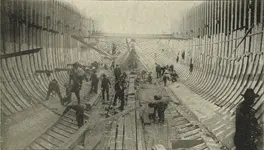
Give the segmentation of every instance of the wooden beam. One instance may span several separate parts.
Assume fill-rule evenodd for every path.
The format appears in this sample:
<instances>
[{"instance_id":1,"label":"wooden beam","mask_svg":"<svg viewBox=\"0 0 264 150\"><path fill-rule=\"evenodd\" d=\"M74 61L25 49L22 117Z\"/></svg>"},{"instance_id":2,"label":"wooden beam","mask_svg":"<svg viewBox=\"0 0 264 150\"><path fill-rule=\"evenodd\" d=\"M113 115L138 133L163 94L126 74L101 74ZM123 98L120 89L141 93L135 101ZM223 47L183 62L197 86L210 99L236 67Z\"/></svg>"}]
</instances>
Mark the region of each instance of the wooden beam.
<instances>
[{"instance_id":1,"label":"wooden beam","mask_svg":"<svg viewBox=\"0 0 264 150\"><path fill-rule=\"evenodd\" d=\"M36 70L35 73L52 73L54 71L50 70Z\"/></svg>"},{"instance_id":2,"label":"wooden beam","mask_svg":"<svg viewBox=\"0 0 264 150\"><path fill-rule=\"evenodd\" d=\"M232 52L231 54L233 54L244 40L245 40L247 36L251 31L254 26L254 25L253 23L246 33L239 43Z\"/></svg>"},{"instance_id":3,"label":"wooden beam","mask_svg":"<svg viewBox=\"0 0 264 150\"><path fill-rule=\"evenodd\" d=\"M56 72L65 71L70 71L72 69L66 68L56 68L54 69Z\"/></svg>"},{"instance_id":4,"label":"wooden beam","mask_svg":"<svg viewBox=\"0 0 264 150\"><path fill-rule=\"evenodd\" d=\"M74 35L70 36L74 39L75 39L85 45L97 51L97 52L106 56L107 56L111 57L110 56L108 53L104 52L101 50L89 44L82 39Z\"/></svg>"},{"instance_id":5,"label":"wooden beam","mask_svg":"<svg viewBox=\"0 0 264 150\"><path fill-rule=\"evenodd\" d=\"M121 117L126 115L135 110L140 108L140 106L139 106L132 108L115 115L110 117L106 119L104 119L96 123L90 124L87 123L85 124L74 134L66 141L57 147L53 147L52 149L69 149L73 148L77 143L75 142L78 141L79 138L83 135L86 130L92 129L96 126L97 126L102 123L114 120L116 120Z\"/></svg>"},{"instance_id":6,"label":"wooden beam","mask_svg":"<svg viewBox=\"0 0 264 150\"><path fill-rule=\"evenodd\" d=\"M31 54L39 52L42 48L35 48L37 49L33 49L17 52L16 52L8 54L1 55L1 59L4 59L18 56Z\"/></svg>"}]
</instances>

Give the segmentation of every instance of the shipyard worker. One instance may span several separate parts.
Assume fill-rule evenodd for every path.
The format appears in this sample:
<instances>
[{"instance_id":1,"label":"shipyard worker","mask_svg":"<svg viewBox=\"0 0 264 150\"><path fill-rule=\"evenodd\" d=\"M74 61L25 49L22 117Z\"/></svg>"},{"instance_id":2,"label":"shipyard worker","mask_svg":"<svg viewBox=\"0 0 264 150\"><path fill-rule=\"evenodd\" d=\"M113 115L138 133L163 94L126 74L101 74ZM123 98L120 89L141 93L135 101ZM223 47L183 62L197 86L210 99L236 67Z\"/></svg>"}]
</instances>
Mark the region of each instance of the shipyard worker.
<instances>
[{"instance_id":1,"label":"shipyard worker","mask_svg":"<svg viewBox=\"0 0 264 150\"><path fill-rule=\"evenodd\" d=\"M122 74L123 79L127 79L127 74L128 73L124 72Z\"/></svg>"},{"instance_id":2,"label":"shipyard worker","mask_svg":"<svg viewBox=\"0 0 264 150\"><path fill-rule=\"evenodd\" d=\"M148 76L148 80L147 80L151 85L152 83L152 72L149 72Z\"/></svg>"},{"instance_id":3,"label":"shipyard worker","mask_svg":"<svg viewBox=\"0 0 264 150\"><path fill-rule=\"evenodd\" d=\"M156 63L156 70L157 78L160 78L161 76L161 66L160 65Z\"/></svg>"},{"instance_id":4,"label":"shipyard worker","mask_svg":"<svg viewBox=\"0 0 264 150\"><path fill-rule=\"evenodd\" d=\"M78 101L79 104L80 102L80 92L82 84L82 80L84 79L85 73L80 67L79 69L80 65L77 61L76 63L73 64L73 67L70 72L69 78L69 82L66 90L66 95L67 93L65 100L66 101L71 102L71 93L75 93L76 97Z\"/></svg>"},{"instance_id":5,"label":"shipyard worker","mask_svg":"<svg viewBox=\"0 0 264 150\"><path fill-rule=\"evenodd\" d=\"M125 87L121 80L117 80L115 83L115 87L114 85L115 90L115 94L114 99L113 106L116 106L117 98L119 98L121 102L121 104L119 108L120 110L124 110L124 93Z\"/></svg>"},{"instance_id":6,"label":"shipyard worker","mask_svg":"<svg viewBox=\"0 0 264 150\"><path fill-rule=\"evenodd\" d=\"M254 103L255 98L259 97L259 95L255 94L253 89L252 88L248 88L245 93L245 94L242 95L244 99L237 107L236 110L236 122L235 120L236 129L234 139L234 143L236 147L237 150L257 150L256 142L258 138L261 134L261 128L256 119L255 114L256 111L252 106Z\"/></svg>"},{"instance_id":7,"label":"shipyard worker","mask_svg":"<svg viewBox=\"0 0 264 150\"><path fill-rule=\"evenodd\" d=\"M166 68L167 67L163 66L161 68L161 76L163 76L165 72Z\"/></svg>"},{"instance_id":8,"label":"shipyard worker","mask_svg":"<svg viewBox=\"0 0 264 150\"><path fill-rule=\"evenodd\" d=\"M175 70L171 73L171 80L172 82L176 82L177 80L177 78L179 78Z\"/></svg>"},{"instance_id":9,"label":"shipyard worker","mask_svg":"<svg viewBox=\"0 0 264 150\"><path fill-rule=\"evenodd\" d=\"M167 80L169 80L169 75L167 70L166 70L163 76L164 86L167 86Z\"/></svg>"},{"instance_id":10,"label":"shipyard worker","mask_svg":"<svg viewBox=\"0 0 264 150\"><path fill-rule=\"evenodd\" d=\"M114 70L115 66L115 61L112 61L111 66L110 65L111 70Z\"/></svg>"},{"instance_id":11,"label":"shipyard worker","mask_svg":"<svg viewBox=\"0 0 264 150\"><path fill-rule=\"evenodd\" d=\"M97 93L98 88L99 78L97 76L96 72L92 72L90 79L91 81L91 86L90 93L94 92Z\"/></svg>"},{"instance_id":12,"label":"shipyard worker","mask_svg":"<svg viewBox=\"0 0 264 150\"><path fill-rule=\"evenodd\" d=\"M143 81L145 81L147 72L144 70L142 70L141 73L141 77Z\"/></svg>"},{"instance_id":13,"label":"shipyard worker","mask_svg":"<svg viewBox=\"0 0 264 150\"><path fill-rule=\"evenodd\" d=\"M100 64L96 61L95 60L92 64L93 68L94 66L96 70L98 69Z\"/></svg>"},{"instance_id":14,"label":"shipyard worker","mask_svg":"<svg viewBox=\"0 0 264 150\"><path fill-rule=\"evenodd\" d=\"M105 74L103 74L103 78L101 84L102 92L103 102L105 99L105 94L106 92L107 100L108 102L109 100L109 87L111 87L111 84L109 80Z\"/></svg>"},{"instance_id":15,"label":"shipyard worker","mask_svg":"<svg viewBox=\"0 0 264 150\"><path fill-rule=\"evenodd\" d=\"M158 109L159 107L157 102L154 102L160 100L161 100L162 96L158 95L156 95L155 94L154 99L155 101L151 101L148 105L148 106L152 108L153 107L154 109L153 114L152 112L149 116L150 119L153 119L154 122L156 122L156 118L158 111Z\"/></svg>"},{"instance_id":16,"label":"shipyard worker","mask_svg":"<svg viewBox=\"0 0 264 150\"><path fill-rule=\"evenodd\" d=\"M51 92L55 91L54 92L59 96L60 101L62 105L64 104L62 96L60 90L59 85L56 79L54 79L49 83L48 90L46 100L50 100L49 99Z\"/></svg>"},{"instance_id":17,"label":"shipyard worker","mask_svg":"<svg viewBox=\"0 0 264 150\"><path fill-rule=\"evenodd\" d=\"M83 127L84 121L84 111L86 108L87 107L83 104L76 104L72 103L68 105L64 111L62 115L64 115L71 109L73 109L76 113L76 119L79 129L82 125Z\"/></svg>"},{"instance_id":18,"label":"shipyard worker","mask_svg":"<svg viewBox=\"0 0 264 150\"><path fill-rule=\"evenodd\" d=\"M119 65L116 65L116 68L114 70L115 80L117 81L119 78L121 74L121 68L120 70Z\"/></svg>"},{"instance_id":19,"label":"shipyard worker","mask_svg":"<svg viewBox=\"0 0 264 150\"><path fill-rule=\"evenodd\" d=\"M158 106L158 111L159 123L164 123L165 119L165 111L168 105L166 101L161 101L163 102L160 102L156 105L158 105L157 108Z\"/></svg>"},{"instance_id":20,"label":"shipyard worker","mask_svg":"<svg viewBox=\"0 0 264 150\"><path fill-rule=\"evenodd\" d=\"M190 74L193 70L193 63L190 63L190 69L189 67Z\"/></svg>"},{"instance_id":21,"label":"shipyard worker","mask_svg":"<svg viewBox=\"0 0 264 150\"><path fill-rule=\"evenodd\" d=\"M170 65L170 72L173 72L174 70L174 66L172 65Z\"/></svg>"},{"instance_id":22,"label":"shipyard worker","mask_svg":"<svg viewBox=\"0 0 264 150\"><path fill-rule=\"evenodd\" d=\"M154 97L154 101L152 101L149 103L149 107L154 107L154 111L152 115L150 115L151 119L155 120L153 121L156 122L156 115L158 112L158 118L159 118L158 122L161 123L163 123L165 119L165 113L164 113L168 105L168 100L162 100L162 96L158 95L155 95Z\"/></svg>"}]
</instances>

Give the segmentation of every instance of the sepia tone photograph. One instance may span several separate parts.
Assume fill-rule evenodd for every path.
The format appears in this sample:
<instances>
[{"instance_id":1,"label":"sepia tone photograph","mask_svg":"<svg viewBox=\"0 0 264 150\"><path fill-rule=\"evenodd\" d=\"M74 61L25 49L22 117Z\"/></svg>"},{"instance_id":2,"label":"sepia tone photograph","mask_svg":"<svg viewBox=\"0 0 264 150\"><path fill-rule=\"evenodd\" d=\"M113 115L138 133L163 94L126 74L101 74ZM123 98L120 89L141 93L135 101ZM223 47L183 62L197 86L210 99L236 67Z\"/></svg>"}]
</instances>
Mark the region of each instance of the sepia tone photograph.
<instances>
[{"instance_id":1,"label":"sepia tone photograph","mask_svg":"<svg viewBox=\"0 0 264 150\"><path fill-rule=\"evenodd\" d=\"M264 22L264 0L130 0L1 0L0 5L1 16L0 55L1 62L0 69L0 104L1 108L0 123L0 150L186 150L264 150Z\"/></svg>"}]
</instances>

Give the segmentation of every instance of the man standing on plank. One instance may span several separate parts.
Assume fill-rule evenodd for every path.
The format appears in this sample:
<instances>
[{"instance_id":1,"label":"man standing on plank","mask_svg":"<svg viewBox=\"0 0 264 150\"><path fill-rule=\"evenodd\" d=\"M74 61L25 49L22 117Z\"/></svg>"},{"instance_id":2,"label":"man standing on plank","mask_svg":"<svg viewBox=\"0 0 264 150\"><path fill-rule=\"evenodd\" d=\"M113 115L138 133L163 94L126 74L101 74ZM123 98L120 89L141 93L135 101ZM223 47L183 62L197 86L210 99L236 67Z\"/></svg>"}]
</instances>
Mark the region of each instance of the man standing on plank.
<instances>
[{"instance_id":1,"label":"man standing on plank","mask_svg":"<svg viewBox=\"0 0 264 150\"><path fill-rule=\"evenodd\" d=\"M51 92L55 91L54 92L59 96L60 101L62 105L64 104L62 96L60 90L59 85L56 79L53 79L49 84L48 90L47 94L46 101L49 100Z\"/></svg>"},{"instance_id":2,"label":"man standing on plank","mask_svg":"<svg viewBox=\"0 0 264 150\"><path fill-rule=\"evenodd\" d=\"M111 84L109 80L106 76L106 74L103 74L103 77L101 85L102 91L103 102L104 100L105 102L105 94L106 92L107 100L108 102L109 100L109 87L111 87Z\"/></svg>"}]
</instances>

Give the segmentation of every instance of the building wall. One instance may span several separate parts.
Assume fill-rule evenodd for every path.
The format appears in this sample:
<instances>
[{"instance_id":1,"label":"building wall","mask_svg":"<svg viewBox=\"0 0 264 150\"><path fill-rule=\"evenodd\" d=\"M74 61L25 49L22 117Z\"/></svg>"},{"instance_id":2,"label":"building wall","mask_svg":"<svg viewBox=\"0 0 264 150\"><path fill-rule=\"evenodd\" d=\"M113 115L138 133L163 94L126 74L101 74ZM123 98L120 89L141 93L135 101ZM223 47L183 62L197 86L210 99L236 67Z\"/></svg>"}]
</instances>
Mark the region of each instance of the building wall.
<instances>
[{"instance_id":1,"label":"building wall","mask_svg":"<svg viewBox=\"0 0 264 150\"><path fill-rule=\"evenodd\" d=\"M92 20L84 17L81 13L66 4L53 0L40 1L34 0L3 0L1 3L1 45L0 49L1 57L1 94L1 114L8 115L21 111L27 108L32 107L40 101L44 100L46 95L48 84L53 78L58 80L63 94L64 96L64 84L68 79L68 75L66 71L58 72L53 71L57 68L67 68L67 65L78 61L85 65L89 65L94 60L100 60L100 56L98 53L91 50L81 51L81 43L71 37L72 35L79 36L87 36L93 32L93 27ZM31 53L24 55L13 55L19 52L25 52L28 50L32 50L40 48L42 49L36 53ZM47 70L52 71L50 78L44 73L35 73L40 70ZM12 56L3 58L3 56L7 56L7 54Z\"/></svg>"}]
</instances>

